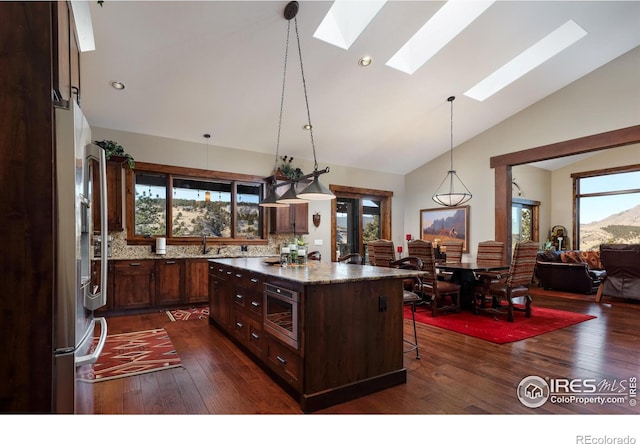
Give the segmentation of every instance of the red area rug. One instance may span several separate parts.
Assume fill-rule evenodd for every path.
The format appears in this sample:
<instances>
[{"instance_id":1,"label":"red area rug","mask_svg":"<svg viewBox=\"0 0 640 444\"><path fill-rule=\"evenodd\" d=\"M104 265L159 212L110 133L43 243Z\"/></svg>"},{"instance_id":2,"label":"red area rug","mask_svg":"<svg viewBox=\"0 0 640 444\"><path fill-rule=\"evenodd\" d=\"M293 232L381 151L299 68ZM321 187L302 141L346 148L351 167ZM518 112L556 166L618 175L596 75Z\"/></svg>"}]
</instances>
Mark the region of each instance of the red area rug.
<instances>
[{"instance_id":1,"label":"red area rug","mask_svg":"<svg viewBox=\"0 0 640 444\"><path fill-rule=\"evenodd\" d=\"M523 312L516 312L514 322L507 322L505 315L497 318L487 314L474 315L473 313L465 311L458 313L441 314L433 318L429 309L425 307L417 307L415 315L416 322L418 322L463 334L498 344L513 342L536 336L583 322L595 318L595 316L539 307L532 306L532 314L530 318L525 318ZM405 319L411 319L410 307L404 306L404 315Z\"/></svg>"},{"instance_id":2,"label":"red area rug","mask_svg":"<svg viewBox=\"0 0 640 444\"><path fill-rule=\"evenodd\" d=\"M86 382L98 382L147 373L181 366L181 361L166 331L162 329L157 329L112 335L108 335L104 348L97 362L91 366L87 366L87 371L80 375L80 379Z\"/></svg>"},{"instance_id":3,"label":"red area rug","mask_svg":"<svg viewBox=\"0 0 640 444\"><path fill-rule=\"evenodd\" d=\"M187 308L170 310L165 312L171 321L186 320L203 319L207 319L209 315L209 307L198 307L194 308Z\"/></svg>"}]
</instances>

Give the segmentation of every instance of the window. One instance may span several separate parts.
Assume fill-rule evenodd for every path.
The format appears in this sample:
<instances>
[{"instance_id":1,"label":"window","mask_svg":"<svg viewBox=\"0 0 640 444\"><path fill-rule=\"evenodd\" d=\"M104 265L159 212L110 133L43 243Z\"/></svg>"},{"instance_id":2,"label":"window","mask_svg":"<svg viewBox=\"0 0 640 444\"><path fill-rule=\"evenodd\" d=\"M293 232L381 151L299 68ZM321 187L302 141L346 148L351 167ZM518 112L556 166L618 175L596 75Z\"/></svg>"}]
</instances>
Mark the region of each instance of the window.
<instances>
[{"instance_id":1,"label":"window","mask_svg":"<svg viewBox=\"0 0 640 444\"><path fill-rule=\"evenodd\" d=\"M132 214L128 219L128 242L135 244L149 243L151 237L162 236L167 237L169 243L175 244L199 242L204 233L211 242L262 244L268 242L263 222L263 212L259 204L264 184L261 178L243 175L150 164L136 162L136 168L127 172L127 190L133 189L133 193L127 193L127 214Z\"/></svg>"},{"instance_id":2,"label":"window","mask_svg":"<svg viewBox=\"0 0 640 444\"><path fill-rule=\"evenodd\" d=\"M380 239L390 239L391 233L391 202L392 192L361 189L331 185L330 189L336 196L334 203L334 214L332 232L332 240L334 260L338 257L351 253L359 253L367 260L366 246L369 241Z\"/></svg>"},{"instance_id":3,"label":"window","mask_svg":"<svg viewBox=\"0 0 640 444\"><path fill-rule=\"evenodd\" d=\"M539 208L540 202L521 198L512 198L512 250L517 242L530 240L535 241L539 241Z\"/></svg>"},{"instance_id":4,"label":"window","mask_svg":"<svg viewBox=\"0 0 640 444\"><path fill-rule=\"evenodd\" d=\"M574 196L577 233L576 238L576 244L580 250L597 250L602 243L640 243L640 165L625 167L572 174L574 185Z\"/></svg>"}]
</instances>

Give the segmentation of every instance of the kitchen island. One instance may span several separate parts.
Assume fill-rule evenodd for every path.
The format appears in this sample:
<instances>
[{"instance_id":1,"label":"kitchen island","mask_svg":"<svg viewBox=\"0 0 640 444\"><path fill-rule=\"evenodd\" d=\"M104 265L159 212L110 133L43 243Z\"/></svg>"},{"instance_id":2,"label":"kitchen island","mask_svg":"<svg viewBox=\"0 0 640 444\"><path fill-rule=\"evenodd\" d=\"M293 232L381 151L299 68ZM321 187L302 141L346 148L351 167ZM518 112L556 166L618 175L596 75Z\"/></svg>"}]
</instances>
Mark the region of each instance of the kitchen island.
<instances>
[{"instance_id":1,"label":"kitchen island","mask_svg":"<svg viewBox=\"0 0 640 444\"><path fill-rule=\"evenodd\" d=\"M403 365L403 280L423 273L419 271L312 261L304 266L281 266L263 258L209 259L210 321L230 337L286 390L297 399L303 411L310 412L406 382L406 370Z\"/></svg>"}]
</instances>

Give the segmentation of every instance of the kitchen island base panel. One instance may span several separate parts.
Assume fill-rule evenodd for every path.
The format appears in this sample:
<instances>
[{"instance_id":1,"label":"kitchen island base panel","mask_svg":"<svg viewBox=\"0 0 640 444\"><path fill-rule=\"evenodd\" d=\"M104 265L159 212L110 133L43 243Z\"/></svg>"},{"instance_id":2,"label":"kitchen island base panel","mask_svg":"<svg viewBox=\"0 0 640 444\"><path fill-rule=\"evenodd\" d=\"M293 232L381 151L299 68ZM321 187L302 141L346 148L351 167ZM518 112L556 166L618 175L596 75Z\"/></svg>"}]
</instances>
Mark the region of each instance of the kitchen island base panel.
<instances>
[{"instance_id":1,"label":"kitchen island base panel","mask_svg":"<svg viewBox=\"0 0 640 444\"><path fill-rule=\"evenodd\" d=\"M211 259L209 276L210 323L218 327L287 392L298 401L303 412L313 412L407 382L407 374L403 361L403 281L409 277L423 275L419 271L318 262L301 268L271 266L255 259ZM263 285L262 313L248 311L246 301L252 300L258 305L258 287L249 289L253 280Z\"/></svg>"},{"instance_id":2,"label":"kitchen island base panel","mask_svg":"<svg viewBox=\"0 0 640 444\"><path fill-rule=\"evenodd\" d=\"M396 371L343 386L329 389L322 392L310 394L301 394L299 401L302 411L306 413L310 413L371 394L394 386L406 383L407 375L407 369L403 368Z\"/></svg>"}]
</instances>

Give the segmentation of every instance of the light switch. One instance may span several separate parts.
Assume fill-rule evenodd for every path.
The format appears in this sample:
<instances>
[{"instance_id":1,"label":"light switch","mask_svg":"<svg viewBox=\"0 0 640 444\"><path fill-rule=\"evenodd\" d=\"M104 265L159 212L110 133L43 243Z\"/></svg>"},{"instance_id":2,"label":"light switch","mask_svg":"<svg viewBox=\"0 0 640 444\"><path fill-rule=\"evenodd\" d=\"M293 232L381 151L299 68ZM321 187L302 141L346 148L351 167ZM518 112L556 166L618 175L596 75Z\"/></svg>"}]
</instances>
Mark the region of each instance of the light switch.
<instances>
[{"instance_id":1,"label":"light switch","mask_svg":"<svg viewBox=\"0 0 640 444\"><path fill-rule=\"evenodd\" d=\"M322 246L323 244L323 240L321 239L315 239L314 241L314 245L318 246Z\"/></svg>"}]
</instances>

